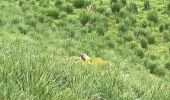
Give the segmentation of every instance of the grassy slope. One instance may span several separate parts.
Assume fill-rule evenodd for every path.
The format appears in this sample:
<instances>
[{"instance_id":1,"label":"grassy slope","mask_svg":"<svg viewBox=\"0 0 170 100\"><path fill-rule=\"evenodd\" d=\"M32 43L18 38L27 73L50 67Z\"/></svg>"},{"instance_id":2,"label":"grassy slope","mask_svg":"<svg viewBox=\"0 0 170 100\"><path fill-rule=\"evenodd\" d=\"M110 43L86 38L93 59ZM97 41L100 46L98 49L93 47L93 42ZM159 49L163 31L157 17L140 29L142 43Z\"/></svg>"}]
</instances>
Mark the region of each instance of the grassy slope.
<instances>
[{"instance_id":1,"label":"grassy slope","mask_svg":"<svg viewBox=\"0 0 170 100\"><path fill-rule=\"evenodd\" d=\"M67 49L73 44L79 46L83 45L80 40L76 40L68 38L59 38L60 31L51 32L51 28L45 25L39 24L40 32L44 27L47 31L41 34L34 30L29 31L27 35L21 34L15 29L19 27L9 23L16 18L21 17L21 25L26 19L20 8L18 7L16 1L15 3L11 3L7 1L2 1L1 4L7 6L0 12L3 12L2 17L7 24L0 28L0 91L0 98L15 100L27 100L35 99L34 100L40 99L59 100L77 100L88 99L103 98L107 100L120 99L141 99L148 100L152 99L155 100L166 99L170 98L170 86L168 81L166 81L160 77L150 74L141 63L142 62L135 60L139 57L132 57L127 58L120 55L116 50L110 49L105 51L104 58L108 60L109 63L104 65L97 65L93 64L91 65L81 64L77 59L78 52L77 55L74 51L74 48L70 48L69 53ZM114 24L110 26L110 33L115 32L116 28L112 30L112 28L116 26ZM121 51L124 52L129 52L129 55L132 55L131 51ZM93 42L92 38L89 34L88 38ZM124 46L116 47L118 49L124 48ZM102 40L104 38L97 37ZM87 42L90 40L85 40L83 41ZM70 56L69 54L74 55L76 56ZM88 48L87 44L84 45ZM91 53L93 49L90 51Z\"/></svg>"}]
</instances>

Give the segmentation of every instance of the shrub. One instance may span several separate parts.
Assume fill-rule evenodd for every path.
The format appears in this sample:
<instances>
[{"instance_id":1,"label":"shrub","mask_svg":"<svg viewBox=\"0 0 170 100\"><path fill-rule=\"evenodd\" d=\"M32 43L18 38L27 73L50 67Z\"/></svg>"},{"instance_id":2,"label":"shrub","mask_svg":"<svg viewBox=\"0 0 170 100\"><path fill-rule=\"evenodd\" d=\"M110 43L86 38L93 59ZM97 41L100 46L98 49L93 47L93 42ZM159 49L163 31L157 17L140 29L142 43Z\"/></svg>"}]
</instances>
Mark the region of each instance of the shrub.
<instances>
[{"instance_id":1,"label":"shrub","mask_svg":"<svg viewBox=\"0 0 170 100\"><path fill-rule=\"evenodd\" d=\"M115 13L119 12L122 7L121 3L114 3L111 5L111 9L113 13Z\"/></svg>"},{"instance_id":2,"label":"shrub","mask_svg":"<svg viewBox=\"0 0 170 100\"><path fill-rule=\"evenodd\" d=\"M72 4L66 4L64 8L65 12L69 13L73 13L74 8Z\"/></svg>"},{"instance_id":3,"label":"shrub","mask_svg":"<svg viewBox=\"0 0 170 100\"><path fill-rule=\"evenodd\" d=\"M1 18L0 20L0 26L3 26L4 24L4 22Z\"/></svg>"},{"instance_id":4,"label":"shrub","mask_svg":"<svg viewBox=\"0 0 170 100\"><path fill-rule=\"evenodd\" d=\"M135 51L135 53L138 57L143 58L144 56L144 52L142 48L137 48Z\"/></svg>"},{"instance_id":5,"label":"shrub","mask_svg":"<svg viewBox=\"0 0 170 100\"><path fill-rule=\"evenodd\" d=\"M65 2L62 0L56 0L55 3L56 8L57 7L63 4Z\"/></svg>"},{"instance_id":6,"label":"shrub","mask_svg":"<svg viewBox=\"0 0 170 100\"><path fill-rule=\"evenodd\" d=\"M132 40L129 44L130 49L134 49L137 48L137 43L133 41Z\"/></svg>"},{"instance_id":7,"label":"shrub","mask_svg":"<svg viewBox=\"0 0 170 100\"><path fill-rule=\"evenodd\" d=\"M165 24L164 22L164 27L165 29L169 29L170 27L170 22L168 20Z\"/></svg>"},{"instance_id":8,"label":"shrub","mask_svg":"<svg viewBox=\"0 0 170 100\"><path fill-rule=\"evenodd\" d=\"M21 0L19 2L19 6L22 7L23 6L25 2Z\"/></svg>"},{"instance_id":9,"label":"shrub","mask_svg":"<svg viewBox=\"0 0 170 100\"><path fill-rule=\"evenodd\" d=\"M93 14L93 15L90 19L90 24L91 22L94 28L98 34L103 36L106 31L107 31L108 25L107 21L107 17L100 14Z\"/></svg>"},{"instance_id":10,"label":"shrub","mask_svg":"<svg viewBox=\"0 0 170 100\"><path fill-rule=\"evenodd\" d=\"M145 38L142 38L140 41L141 47L145 49L147 48L147 43Z\"/></svg>"},{"instance_id":11,"label":"shrub","mask_svg":"<svg viewBox=\"0 0 170 100\"><path fill-rule=\"evenodd\" d=\"M165 69L166 67L169 71L170 70L170 60L165 63Z\"/></svg>"},{"instance_id":12,"label":"shrub","mask_svg":"<svg viewBox=\"0 0 170 100\"><path fill-rule=\"evenodd\" d=\"M18 31L19 29L20 33L25 34L27 34L29 30L28 27L29 26L24 25L20 25L18 28Z\"/></svg>"},{"instance_id":13,"label":"shrub","mask_svg":"<svg viewBox=\"0 0 170 100\"><path fill-rule=\"evenodd\" d=\"M130 17L129 15L130 22L131 20L131 25L135 25L137 22L137 21L136 17L135 17L131 15Z\"/></svg>"},{"instance_id":14,"label":"shrub","mask_svg":"<svg viewBox=\"0 0 170 100\"><path fill-rule=\"evenodd\" d=\"M163 23L159 25L159 32L163 32L165 30L169 28L169 23Z\"/></svg>"},{"instance_id":15,"label":"shrub","mask_svg":"<svg viewBox=\"0 0 170 100\"><path fill-rule=\"evenodd\" d=\"M120 2L124 5L128 4L127 3L127 1L125 0L120 0Z\"/></svg>"},{"instance_id":16,"label":"shrub","mask_svg":"<svg viewBox=\"0 0 170 100\"><path fill-rule=\"evenodd\" d=\"M74 2L73 3L76 8L80 8L84 6L85 0L74 0Z\"/></svg>"},{"instance_id":17,"label":"shrub","mask_svg":"<svg viewBox=\"0 0 170 100\"><path fill-rule=\"evenodd\" d=\"M150 62L147 67L148 67L149 70L151 74L154 74L158 64L155 62Z\"/></svg>"},{"instance_id":18,"label":"shrub","mask_svg":"<svg viewBox=\"0 0 170 100\"><path fill-rule=\"evenodd\" d=\"M67 16L68 14L66 12L62 11L63 12L60 12L59 18L63 18Z\"/></svg>"},{"instance_id":19,"label":"shrub","mask_svg":"<svg viewBox=\"0 0 170 100\"><path fill-rule=\"evenodd\" d=\"M128 26L131 26L132 24L132 23L129 17L128 17L124 19L123 22L124 23Z\"/></svg>"},{"instance_id":20,"label":"shrub","mask_svg":"<svg viewBox=\"0 0 170 100\"><path fill-rule=\"evenodd\" d=\"M150 53L149 56L150 59L154 61L159 59L159 55L157 55L154 53Z\"/></svg>"},{"instance_id":21,"label":"shrub","mask_svg":"<svg viewBox=\"0 0 170 100\"><path fill-rule=\"evenodd\" d=\"M137 5L136 4L131 2L129 6L128 5L128 10L132 13L137 13L138 11Z\"/></svg>"},{"instance_id":22,"label":"shrub","mask_svg":"<svg viewBox=\"0 0 170 100\"><path fill-rule=\"evenodd\" d=\"M83 12L80 16L80 20L83 25L84 25L91 20L91 16L90 13L86 12Z\"/></svg>"},{"instance_id":23,"label":"shrub","mask_svg":"<svg viewBox=\"0 0 170 100\"><path fill-rule=\"evenodd\" d=\"M124 35L124 41L125 41L129 42L133 40L133 38L131 34L128 34Z\"/></svg>"},{"instance_id":24,"label":"shrub","mask_svg":"<svg viewBox=\"0 0 170 100\"><path fill-rule=\"evenodd\" d=\"M159 27L159 32L163 32L165 28L165 25L164 24L160 24Z\"/></svg>"},{"instance_id":25,"label":"shrub","mask_svg":"<svg viewBox=\"0 0 170 100\"><path fill-rule=\"evenodd\" d=\"M99 6L97 9L98 12L102 14L106 11L106 8L103 6Z\"/></svg>"},{"instance_id":26,"label":"shrub","mask_svg":"<svg viewBox=\"0 0 170 100\"><path fill-rule=\"evenodd\" d=\"M164 33L163 31L164 38L166 41L170 41L170 32L166 31Z\"/></svg>"},{"instance_id":27,"label":"shrub","mask_svg":"<svg viewBox=\"0 0 170 100\"><path fill-rule=\"evenodd\" d=\"M141 27L144 28L146 28L148 25L149 27L149 25L148 21L144 20L141 22Z\"/></svg>"},{"instance_id":28,"label":"shrub","mask_svg":"<svg viewBox=\"0 0 170 100\"><path fill-rule=\"evenodd\" d=\"M91 22L95 24L97 26L99 24L103 24L105 26L103 27L108 27L107 21L107 17L103 15L99 14L93 14L92 19L91 17Z\"/></svg>"},{"instance_id":29,"label":"shrub","mask_svg":"<svg viewBox=\"0 0 170 100\"><path fill-rule=\"evenodd\" d=\"M126 10L120 10L119 15L120 18L125 18L130 15L129 14Z\"/></svg>"},{"instance_id":30,"label":"shrub","mask_svg":"<svg viewBox=\"0 0 170 100\"><path fill-rule=\"evenodd\" d=\"M19 24L21 22L20 18L15 18L10 22L13 24ZM3 22L2 19L1 21L0 19L0 26Z\"/></svg>"},{"instance_id":31,"label":"shrub","mask_svg":"<svg viewBox=\"0 0 170 100\"><path fill-rule=\"evenodd\" d=\"M124 23L121 23L118 28L118 30L122 32L126 32L128 30L128 26Z\"/></svg>"},{"instance_id":32,"label":"shrub","mask_svg":"<svg viewBox=\"0 0 170 100\"><path fill-rule=\"evenodd\" d=\"M154 74L155 74L161 77L165 76L166 72L167 71L163 68L158 68L158 66L155 70Z\"/></svg>"},{"instance_id":33,"label":"shrub","mask_svg":"<svg viewBox=\"0 0 170 100\"><path fill-rule=\"evenodd\" d=\"M94 13L96 14L90 15L91 16L91 20L89 20L93 23L98 23L105 20L106 17L102 16L104 15L98 14Z\"/></svg>"},{"instance_id":34,"label":"shrub","mask_svg":"<svg viewBox=\"0 0 170 100\"><path fill-rule=\"evenodd\" d=\"M144 4L144 10L149 10L150 9L150 5L149 1L145 1Z\"/></svg>"},{"instance_id":35,"label":"shrub","mask_svg":"<svg viewBox=\"0 0 170 100\"><path fill-rule=\"evenodd\" d=\"M150 34L147 36L147 40L149 44L155 44L156 40L155 42L155 35L154 34Z\"/></svg>"},{"instance_id":36,"label":"shrub","mask_svg":"<svg viewBox=\"0 0 170 100\"><path fill-rule=\"evenodd\" d=\"M111 0L111 4L114 3L115 3L119 0Z\"/></svg>"},{"instance_id":37,"label":"shrub","mask_svg":"<svg viewBox=\"0 0 170 100\"><path fill-rule=\"evenodd\" d=\"M158 65L156 61L153 61L147 58L146 60L145 58L144 64L151 74L154 74L156 69L157 69L157 65Z\"/></svg>"},{"instance_id":38,"label":"shrub","mask_svg":"<svg viewBox=\"0 0 170 100\"><path fill-rule=\"evenodd\" d=\"M170 12L170 1L167 5L167 11Z\"/></svg>"},{"instance_id":39,"label":"shrub","mask_svg":"<svg viewBox=\"0 0 170 100\"><path fill-rule=\"evenodd\" d=\"M139 37L140 35L147 36L148 34L144 29L138 28L140 29L136 29L134 33L135 37Z\"/></svg>"},{"instance_id":40,"label":"shrub","mask_svg":"<svg viewBox=\"0 0 170 100\"><path fill-rule=\"evenodd\" d=\"M99 23L96 28L97 33L102 36L104 36L104 35L107 30L106 26L105 28L104 25L105 24Z\"/></svg>"},{"instance_id":41,"label":"shrub","mask_svg":"<svg viewBox=\"0 0 170 100\"><path fill-rule=\"evenodd\" d=\"M91 4L90 0L74 0L74 2L73 3L76 8L81 8L86 6L90 4Z\"/></svg>"},{"instance_id":42,"label":"shrub","mask_svg":"<svg viewBox=\"0 0 170 100\"><path fill-rule=\"evenodd\" d=\"M117 38L116 37L116 42L121 45L122 44L124 43L124 39L121 37Z\"/></svg>"},{"instance_id":43,"label":"shrub","mask_svg":"<svg viewBox=\"0 0 170 100\"><path fill-rule=\"evenodd\" d=\"M110 48L114 49L115 48L115 44L113 40L111 39L110 38L107 42L107 44L109 47Z\"/></svg>"},{"instance_id":44,"label":"shrub","mask_svg":"<svg viewBox=\"0 0 170 100\"><path fill-rule=\"evenodd\" d=\"M109 16L113 13L112 12L111 8L107 8L104 13L104 15Z\"/></svg>"},{"instance_id":45,"label":"shrub","mask_svg":"<svg viewBox=\"0 0 170 100\"><path fill-rule=\"evenodd\" d=\"M85 28L87 28L88 33L91 33L94 29L92 24L87 25Z\"/></svg>"},{"instance_id":46,"label":"shrub","mask_svg":"<svg viewBox=\"0 0 170 100\"><path fill-rule=\"evenodd\" d=\"M58 9L49 9L47 12L47 16L49 16L53 18L58 19L60 17L60 13Z\"/></svg>"},{"instance_id":47,"label":"shrub","mask_svg":"<svg viewBox=\"0 0 170 100\"><path fill-rule=\"evenodd\" d=\"M156 12L157 11L152 11L147 14L147 18L148 20L153 22L156 23L158 22L158 16Z\"/></svg>"}]
</instances>

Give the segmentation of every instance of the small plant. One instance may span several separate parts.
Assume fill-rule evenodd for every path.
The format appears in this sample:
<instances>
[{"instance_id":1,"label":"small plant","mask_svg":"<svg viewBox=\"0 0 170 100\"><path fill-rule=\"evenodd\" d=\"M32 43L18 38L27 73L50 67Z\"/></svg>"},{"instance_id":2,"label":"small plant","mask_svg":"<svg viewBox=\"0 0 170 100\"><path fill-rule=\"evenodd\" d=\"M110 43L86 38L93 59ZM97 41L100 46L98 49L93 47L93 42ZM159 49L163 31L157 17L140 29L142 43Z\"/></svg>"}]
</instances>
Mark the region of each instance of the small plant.
<instances>
[{"instance_id":1,"label":"small plant","mask_svg":"<svg viewBox=\"0 0 170 100\"><path fill-rule=\"evenodd\" d=\"M159 55L158 55L154 53L150 53L149 56L150 59L154 61L159 59Z\"/></svg>"},{"instance_id":2,"label":"small plant","mask_svg":"<svg viewBox=\"0 0 170 100\"><path fill-rule=\"evenodd\" d=\"M113 13L115 13L119 12L122 7L121 3L114 3L111 5L111 9Z\"/></svg>"},{"instance_id":3,"label":"small plant","mask_svg":"<svg viewBox=\"0 0 170 100\"><path fill-rule=\"evenodd\" d=\"M137 5L136 4L131 2L129 6L128 5L128 10L132 13L137 13L138 11Z\"/></svg>"},{"instance_id":4,"label":"small plant","mask_svg":"<svg viewBox=\"0 0 170 100\"><path fill-rule=\"evenodd\" d=\"M60 13L59 10L55 9L49 9L47 12L47 16L49 16L53 18L58 19L60 17Z\"/></svg>"},{"instance_id":5,"label":"small plant","mask_svg":"<svg viewBox=\"0 0 170 100\"><path fill-rule=\"evenodd\" d=\"M106 8L103 6L99 6L97 9L98 12L102 14L106 11Z\"/></svg>"},{"instance_id":6,"label":"small plant","mask_svg":"<svg viewBox=\"0 0 170 100\"><path fill-rule=\"evenodd\" d=\"M170 12L170 1L167 5L167 11Z\"/></svg>"},{"instance_id":7,"label":"small plant","mask_svg":"<svg viewBox=\"0 0 170 100\"><path fill-rule=\"evenodd\" d=\"M19 24L20 23L20 19L18 18L16 18L12 20L11 23L14 24ZM3 22L0 18L0 26Z\"/></svg>"},{"instance_id":8,"label":"small plant","mask_svg":"<svg viewBox=\"0 0 170 100\"><path fill-rule=\"evenodd\" d=\"M25 2L22 0L19 1L19 6L22 7L23 6Z\"/></svg>"},{"instance_id":9,"label":"small plant","mask_svg":"<svg viewBox=\"0 0 170 100\"><path fill-rule=\"evenodd\" d=\"M129 14L126 10L120 10L119 15L120 18L125 18L130 15Z\"/></svg>"},{"instance_id":10,"label":"small plant","mask_svg":"<svg viewBox=\"0 0 170 100\"><path fill-rule=\"evenodd\" d=\"M168 20L165 24L164 22L164 27L167 31L170 27L170 22Z\"/></svg>"},{"instance_id":11,"label":"small plant","mask_svg":"<svg viewBox=\"0 0 170 100\"><path fill-rule=\"evenodd\" d=\"M118 0L110 0L111 4L114 3L118 2Z\"/></svg>"},{"instance_id":12,"label":"small plant","mask_svg":"<svg viewBox=\"0 0 170 100\"><path fill-rule=\"evenodd\" d=\"M84 6L85 0L74 0L74 3L73 3L76 8L82 8Z\"/></svg>"},{"instance_id":13,"label":"small plant","mask_svg":"<svg viewBox=\"0 0 170 100\"><path fill-rule=\"evenodd\" d=\"M126 32L128 30L128 26L124 23L121 23L118 28L118 30L122 32Z\"/></svg>"},{"instance_id":14,"label":"small plant","mask_svg":"<svg viewBox=\"0 0 170 100\"><path fill-rule=\"evenodd\" d=\"M63 4L65 2L62 0L56 0L55 3L56 8L57 7Z\"/></svg>"},{"instance_id":15,"label":"small plant","mask_svg":"<svg viewBox=\"0 0 170 100\"><path fill-rule=\"evenodd\" d=\"M133 39L132 35L131 34L128 34L124 35L124 40L128 42L132 41Z\"/></svg>"},{"instance_id":16,"label":"small plant","mask_svg":"<svg viewBox=\"0 0 170 100\"><path fill-rule=\"evenodd\" d=\"M169 29L170 24L168 23L163 23L159 25L159 32L163 32L165 30Z\"/></svg>"},{"instance_id":17,"label":"small plant","mask_svg":"<svg viewBox=\"0 0 170 100\"><path fill-rule=\"evenodd\" d=\"M112 12L111 8L107 8L104 13L104 15L109 16L113 13Z\"/></svg>"},{"instance_id":18,"label":"small plant","mask_svg":"<svg viewBox=\"0 0 170 100\"><path fill-rule=\"evenodd\" d=\"M91 18L91 17L90 13L86 12L83 12L80 16L80 20L83 25L84 25L89 22L90 22Z\"/></svg>"},{"instance_id":19,"label":"small plant","mask_svg":"<svg viewBox=\"0 0 170 100\"><path fill-rule=\"evenodd\" d=\"M72 4L66 4L64 8L65 12L69 13L73 13L74 8Z\"/></svg>"},{"instance_id":20,"label":"small plant","mask_svg":"<svg viewBox=\"0 0 170 100\"><path fill-rule=\"evenodd\" d=\"M154 72L155 75L156 73L156 75L161 77L165 76L166 72L164 68L159 68L157 67Z\"/></svg>"},{"instance_id":21,"label":"small plant","mask_svg":"<svg viewBox=\"0 0 170 100\"><path fill-rule=\"evenodd\" d=\"M4 22L1 18L0 20L0 26L3 26L4 24Z\"/></svg>"},{"instance_id":22,"label":"small plant","mask_svg":"<svg viewBox=\"0 0 170 100\"><path fill-rule=\"evenodd\" d=\"M159 32L163 32L165 28L165 25L164 24L160 24L159 28Z\"/></svg>"},{"instance_id":23,"label":"small plant","mask_svg":"<svg viewBox=\"0 0 170 100\"><path fill-rule=\"evenodd\" d=\"M130 17L129 15L130 22L131 20L131 25L135 25L137 23L137 19L132 15Z\"/></svg>"},{"instance_id":24,"label":"small plant","mask_svg":"<svg viewBox=\"0 0 170 100\"><path fill-rule=\"evenodd\" d=\"M105 28L104 25L101 23L97 25L96 30L99 35L104 36L104 35L107 30L106 26Z\"/></svg>"},{"instance_id":25,"label":"small plant","mask_svg":"<svg viewBox=\"0 0 170 100\"><path fill-rule=\"evenodd\" d=\"M120 2L124 5L128 4L127 3L127 1L125 0L120 0Z\"/></svg>"},{"instance_id":26,"label":"small plant","mask_svg":"<svg viewBox=\"0 0 170 100\"><path fill-rule=\"evenodd\" d=\"M111 39L110 38L107 42L107 44L109 47L110 48L114 49L115 48L115 44L113 40Z\"/></svg>"},{"instance_id":27,"label":"small plant","mask_svg":"<svg viewBox=\"0 0 170 100\"><path fill-rule=\"evenodd\" d=\"M29 26L24 25L20 25L18 28L18 31L19 29L20 33L25 34L27 34L29 30L28 27Z\"/></svg>"},{"instance_id":28,"label":"small plant","mask_svg":"<svg viewBox=\"0 0 170 100\"><path fill-rule=\"evenodd\" d=\"M137 43L133 41L132 40L129 44L130 49L134 49L137 48Z\"/></svg>"},{"instance_id":29,"label":"small plant","mask_svg":"<svg viewBox=\"0 0 170 100\"><path fill-rule=\"evenodd\" d=\"M138 57L143 58L144 56L144 52L142 48L137 48L135 51L135 53Z\"/></svg>"},{"instance_id":30,"label":"small plant","mask_svg":"<svg viewBox=\"0 0 170 100\"><path fill-rule=\"evenodd\" d=\"M163 31L164 38L166 41L170 41L170 32L166 31L164 33Z\"/></svg>"},{"instance_id":31,"label":"small plant","mask_svg":"<svg viewBox=\"0 0 170 100\"><path fill-rule=\"evenodd\" d=\"M120 44L120 45L124 43L124 39L121 37L120 37L116 39L116 43Z\"/></svg>"},{"instance_id":32,"label":"small plant","mask_svg":"<svg viewBox=\"0 0 170 100\"><path fill-rule=\"evenodd\" d=\"M145 1L144 4L144 10L149 10L150 9L150 5L149 1Z\"/></svg>"},{"instance_id":33,"label":"small plant","mask_svg":"<svg viewBox=\"0 0 170 100\"><path fill-rule=\"evenodd\" d=\"M140 41L141 47L145 49L147 48L147 43L145 38L142 38Z\"/></svg>"},{"instance_id":34,"label":"small plant","mask_svg":"<svg viewBox=\"0 0 170 100\"><path fill-rule=\"evenodd\" d=\"M169 71L170 70L170 60L165 63L165 69L166 67Z\"/></svg>"},{"instance_id":35,"label":"small plant","mask_svg":"<svg viewBox=\"0 0 170 100\"><path fill-rule=\"evenodd\" d=\"M144 29L140 28L138 30L137 28L135 32L134 33L135 37L137 37L137 38L142 35L143 36L147 36L148 34Z\"/></svg>"},{"instance_id":36,"label":"small plant","mask_svg":"<svg viewBox=\"0 0 170 100\"><path fill-rule=\"evenodd\" d=\"M141 27L144 28L148 27L149 25L148 21L144 20L141 22Z\"/></svg>"},{"instance_id":37,"label":"small plant","mask_svg":"<svg viewBox=\"0 0 170 100\"><path fill-rule=\"evenodd\" d=\"M123 24L124 22L127 26L131 26L132 24L131 19L128 17L127 17L123 20Z\"/></svg>"},{"instance_id":38,"label":"small plant","mask_svg":"<svg viewBox=\"0 0 170 100\"><path fill-rule=\"evenodd\" d=\"M155 35L154 34L150 34L147 36L147 40L149 44L155 44L156 40L155 39Z\"/></svg>"},{"instance_id":39,"label":"small plant","mask_svg":"<svg viewBox=\"0 0 170 100\"><path fill-rule=\"evenodd\" d=\"M156 12L157 11L152 11L147 14L147 18L148 20L153 22L156 23L158 22L158 16Z\"/></svg>"},{"instance_id":40,"label":"small plant","mask_svg":"<svg viewBox=\"0 0 170 100\"><path fill-rule=\"evenodd\" d=\"M86 6L92 3L88 0L74 0L74 2L73 3L76 8L81 8Z\"/></svg>"},{"instance_id":41,"label":"small plant","mask_svg":"<svg viewBox=\"0 0 170 100\"><path fill-rule=\"evenodd\" d=\"M147 65L147 67L152 75L153 74L154 74L156 69L158 65L156 62L150 60Z\"/></svg>"}]
</instances>

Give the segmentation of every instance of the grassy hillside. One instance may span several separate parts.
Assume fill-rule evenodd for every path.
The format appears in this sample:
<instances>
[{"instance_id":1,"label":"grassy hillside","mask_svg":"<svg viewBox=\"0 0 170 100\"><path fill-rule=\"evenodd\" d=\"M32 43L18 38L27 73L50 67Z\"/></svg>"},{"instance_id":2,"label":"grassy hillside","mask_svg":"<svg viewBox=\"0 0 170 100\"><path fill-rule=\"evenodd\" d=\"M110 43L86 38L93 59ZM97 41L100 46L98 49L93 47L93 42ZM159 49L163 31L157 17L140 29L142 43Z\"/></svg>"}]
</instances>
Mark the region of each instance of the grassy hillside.
<instances>
[{"instance_id":1,"label":"grassy hillside","mask_svg":"<svg viewBox=\"0 0 170 100\"><path fill-rule=\"evenodd\" d=\"M0 85L0 100L169 100L170 96L170 1L166 0L150 0L148 1L142 0L61 0L0 0ZM83 52L90 56L92 61L90 62L80 60L79 55Z\"/></svg>"}]
</instances>

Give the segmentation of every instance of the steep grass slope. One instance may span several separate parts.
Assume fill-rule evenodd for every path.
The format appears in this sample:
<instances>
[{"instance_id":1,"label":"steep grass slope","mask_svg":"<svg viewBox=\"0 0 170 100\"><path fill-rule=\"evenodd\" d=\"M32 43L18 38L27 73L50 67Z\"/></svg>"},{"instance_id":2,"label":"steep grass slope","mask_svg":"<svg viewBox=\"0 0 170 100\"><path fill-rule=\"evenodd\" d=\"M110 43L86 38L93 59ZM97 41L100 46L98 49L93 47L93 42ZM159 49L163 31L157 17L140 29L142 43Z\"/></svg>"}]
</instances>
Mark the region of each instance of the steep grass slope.
<instances>
[{"instance_id":1,"label":"steep grass slope","mask_svg":"<svg viewBox=\"0 0 170 100\"><path fill-rule=\"evenodd\" d=\"M0 0L0 15L1 13L0 22L0 91L0 100L71 100L134 100L138 99L147 100L168 100L170 97L169 72L168 67L166 67L169 57L168 45L169 43L167 38L163 38L165 41L160 41L166 32L168 35L169 29L164 29L165 33L158 31L160 23L168 22L169 18L165 19L163 15L167 15L164 7L167 1L162 2L159 0L157 2L151 1L151 7L157 11L159 16L159 22L155 24L145 19L147 14L150 11L143 11L143 1L135 1L139 10L138 14L132 14L123 7L120 12L111 12L109 1L105 1L101 2L97 1L93 1L95 12L92 14L87 13L86 6L79 8L73 7L73 12L67 7L77 0L69 0L64 2L63 5L58 5L60 0L46 0L30 0L26 1L22 0ZM135 37L136 31L140 31L144 29L149 33L154 33L156 42L153 45L148 43L148 47L142 49L141 44L141 38L148 39L148 37ZM94 63L90 64L81 62L78 55L82 52L87 52L92 58L99 57L108 63L102 64L98 64ZM147 28L140 27L141 22L146 24ZM90 21L90 24L86 26L86 21ZM128 5L129 5L131 1L127 1ZM136 18L137 22L135 22L133 18ZM128 26L123 24L129 23ZM103 14L101 9L104 9Z\"/></svg>"}]
</instances>

